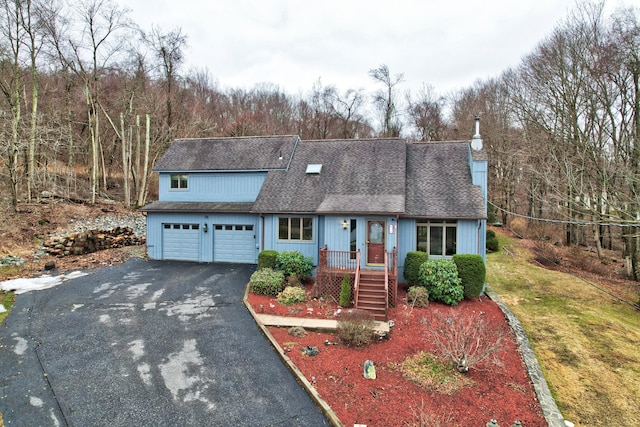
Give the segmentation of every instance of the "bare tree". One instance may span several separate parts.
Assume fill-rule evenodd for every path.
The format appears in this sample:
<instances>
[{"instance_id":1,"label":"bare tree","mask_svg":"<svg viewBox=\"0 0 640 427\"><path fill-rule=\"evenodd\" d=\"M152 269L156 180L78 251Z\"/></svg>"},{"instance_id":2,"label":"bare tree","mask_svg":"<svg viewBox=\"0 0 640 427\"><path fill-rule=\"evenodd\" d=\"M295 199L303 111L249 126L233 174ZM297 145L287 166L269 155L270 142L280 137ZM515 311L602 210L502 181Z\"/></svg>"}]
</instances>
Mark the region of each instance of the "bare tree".
<instances>
[{"instance_id":1,"label":"bare tree","mask_svg":"<svg viewBox=\"0 0 640 427\"><path fill-rule=\"evenodd\" d=\"M411 94L407 92L406 97L407 109L408 115L415 130L417 139L423 141L432 141L441 140L446 126L443 116L442 108L444 99L436 95L433 86L424 84L419 92L415 101L412 99Z\"/></svg>"},{"instance_id":2,"label":"bare tree","mask_svg":"<svg viewBox=\"0 0 640 427\"><path fill-rule=\"evenodd\" d=\"M100 190L100 172L102 141L102 130L100 126L100 110L101 94L100 81L105 70L114 63L118 55L126 53L125 45L128 40L127 33L133 26L127 15L129 10L120 8L109 0L80 0L69 12L72 18L66 34L57 33L54 41L58 55L62 63L82 79L84 86L87 115L87 123L90 134L91 148L91 203L95 202ZM80 32L77 37L72 34L73 29Z\"/></svg>"},{"instance_id":3,"label":"bare tree","mask_svg":"<svg viewBox=\"0 0 640 427\"><path fill-rule=\"evenodd\" d=\"M184 60L184 50L187 45L187 37L182 31L180 27L164 32L157 26L153 26L149 34L142 34L145 40L152 50L153 54L158 62L158 67L161 71L166 91L166 112L167 140L172 141L174 133L174 117L173 110L174 94L177 83L178 75L178 71Z\"/></svg>"},{"instance_id":4,"label":"bare tree","mask_svg":"<svg viewBox=\"0 0 640 427\"><path fill-rule=\"evenodd\" d=\"M392 76L387 65L383 64L377 68L369 70L369 74L375 81L383 84L385 88L374 93L373 102L380 114L382 127L381 136L390 137L395 137L399 136L402 129L402 123L399 116L399 111L397 107L397 86L404 81L404 74L398 74Z\"/></svg>"},{"instance_id":5,"label":"bare tree","mask_svg":"<svg viewBox=\"0 0 640 427\"><path fill-rule=\"evenodd\" d=\"M341 128L341 137L347 139L356 138L360 136L365 138L366 132L364 124L365 121L361 111L364 101L364 96L361 90L348 89L343 96L338 96L337 91L334 94L334 105L333 109L342 123Z\"/></svg>"},{"instance_id":6,"label":"bare tree","mask_svg":"<svg viewBox=\"0 0 640 427\"><path fill-rule=\"evenodd\" d=\"M17 210L19 173L18 171L19 153L22 149L20 134L21 130L24 81L21 68L22 51L25 41L24 27L22 26L21 15L22 2L7 0L2 0L1 11L0 33L2 37L0 48L0 88L11 115L10 131L6 147L6 165L8 170L11 195L11 204L14 210Z\"/></svg>"}]
</instances>

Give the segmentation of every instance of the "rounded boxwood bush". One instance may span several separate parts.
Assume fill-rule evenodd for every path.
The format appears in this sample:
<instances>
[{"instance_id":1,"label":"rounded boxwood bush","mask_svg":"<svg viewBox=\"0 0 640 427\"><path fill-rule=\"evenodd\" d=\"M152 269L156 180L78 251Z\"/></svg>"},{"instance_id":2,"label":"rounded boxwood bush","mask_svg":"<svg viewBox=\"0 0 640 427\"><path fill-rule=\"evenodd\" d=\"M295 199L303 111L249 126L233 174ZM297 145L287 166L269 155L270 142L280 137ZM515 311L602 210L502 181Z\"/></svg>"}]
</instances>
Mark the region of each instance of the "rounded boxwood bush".
<instances>
[{"instance_id":1,"label":"rounded boxwood bush","mask_svg":"<svg viewBox=\"0 0 640 427\"><path fill-rule=\"evenodd\" d=\"M264 250L259 253L258 258L258 269L269 268L275 269L276 259L278 252L274 250Z\"/></svg>"},{"instance_id":2,"label":"rounded boxwood bush","mask_svg":"<svg viewBox=\"0 0 640 427\"><path fill-rule=\"evenodd\" d=\"M311 276L312 269L313 267L312 258L303 256L300 252L294 251L285 251L277 254L275 264L275 268L283 273L287 277L295 274L301 282Z\"/></svg>"},{"instance_id":3,"label":"rounded boxwood bush","mask_svg":"<svg viewBox=\"0 0 640 427\"><path fill-rule=\"evenodd\" d=\"M438 301L450 305L455 305L464 298L464 291L454 262L447 259L430 259L421 265L419 275L420 279L420 283L426 286L429 293L429 299L432 301Z\"/></svg>"},{"instance_id":4,"label":"rounded boxwood bush","mask_svg":"<svg viewBox=\"0 0 640 427\"><path fill-rule=\"evenodd\" d=\"M252 288L252 292L256 294L275 296L283 290L285 286L284 275L281 271L276 271L269 268L265 268L255 272L251 275L250 282Z\"/></svg>"},{"instance_id":5,"label":"rounded boxwood bush","mask_svg":"<svg viewBox=\"0 0 640 427\"><path fill-rule=\"evenodd\" d=\"M283 291L278 294L277 299L278 303L282 305L291 305L306 301L306 294L304 289L300 287L294 286L287 286Z\"/></svg>"},{"instance_id":6,"label":"rounded boxwood bush","mask_svg":"<svg viewBox=\"0 0 640 427\"><path fill-rule=\"evenodd\" d=\"M420 251L412 251L407 253L405 258L404 265L404 270L403 274L406 281L408 287L414 286L419 284L419 270L421 265L428 260L428 253Z\"/></svg>"},{"instance_id":7,"label":"rounded boxwood bush","mask_svg":"<svg viewBox=\"0 0 640 427\"><path fill-rule=\"evenodd\" d=\"M482 256L475 254L457 254L452 257L452 260L456 265L458 272L458 276L461 280L464 291L464 297L468 299L478 298L483 290L486 278L486 268Z\"/></svg>"},{"instance_id":8,"label":"rounded boxwood bush","mask_svg":"<svg viewBox=\"0 0 640 427\"><path fill-rule=\"evenodd\" d=\"M497 252L499 249L499 242L496 236L496 233L492 230L487 230L486 235L486 247L487 251L492 252Z\"/></svg>"}]
</instances>

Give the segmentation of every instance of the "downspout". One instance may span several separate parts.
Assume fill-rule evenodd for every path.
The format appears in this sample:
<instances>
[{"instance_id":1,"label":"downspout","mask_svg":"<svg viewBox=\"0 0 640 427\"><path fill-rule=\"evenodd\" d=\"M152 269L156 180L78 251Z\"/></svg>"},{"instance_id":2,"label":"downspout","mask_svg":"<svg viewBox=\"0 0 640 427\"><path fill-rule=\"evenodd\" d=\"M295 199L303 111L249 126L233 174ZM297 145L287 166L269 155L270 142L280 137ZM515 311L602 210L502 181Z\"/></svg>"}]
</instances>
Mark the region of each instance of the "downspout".
<instances>
[{"instance_id":1,"label":"downspout","mask_svg":"<svg viewBox=\"0 0 640 427\"><path fill-rule=\"evenodd\" d=\"M481 224L482 226L481 220L477 220L478 225L477 228L477 254L482 255L481 250Z\"/></svg>"},{"instance_id":2,"label":"downspout","mask_svg":"<svg viewBox=\"0 0 640 427\"><path fill-rule=\"evenodd\" d=\"M399 239L398 235L399 231L399 214L396 214L396 226L395 247L398 248L399 248Z\"/></svg>"},{"instance_id":3,"label":"downspout","mask_svg":"<svg viewBox=\"0 0 640 427\"><path fill-rule=\"evenodd\" d=\"M260 214L261 224L261 228L260 247L260 251L263 251L264 249L265 226L265 221L264 216L261 212Z\"/></svg>"}]
</instances>

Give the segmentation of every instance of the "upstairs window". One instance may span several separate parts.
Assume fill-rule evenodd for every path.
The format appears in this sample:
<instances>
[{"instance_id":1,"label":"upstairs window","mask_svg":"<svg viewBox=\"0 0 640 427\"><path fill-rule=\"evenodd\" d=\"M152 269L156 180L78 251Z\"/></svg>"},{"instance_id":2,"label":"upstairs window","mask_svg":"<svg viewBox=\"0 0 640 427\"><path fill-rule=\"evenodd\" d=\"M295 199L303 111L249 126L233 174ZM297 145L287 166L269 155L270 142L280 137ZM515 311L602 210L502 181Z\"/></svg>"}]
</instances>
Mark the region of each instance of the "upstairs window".
<instances>
[{"instance_id":1,"label":"upstairs window","mask_svg":"<svg viewBox=\"0 0 640 427\"><path fill-rule=\"evenodd\" d=\"M181 190L188 189L188 175L182 174L172 174L170 177L170 189L177 189Z\"/></svg>"},{"instance_id":2,"label":"upstairs window","mask_svg":"<svg viewBox=\"0 0 640 427\"><path fill-rule=\"evenodd\" d=\"M279 217L278 222L278 240L301 241L313 241L313 218L293 217Z\"/></svg>"}]
</instances>

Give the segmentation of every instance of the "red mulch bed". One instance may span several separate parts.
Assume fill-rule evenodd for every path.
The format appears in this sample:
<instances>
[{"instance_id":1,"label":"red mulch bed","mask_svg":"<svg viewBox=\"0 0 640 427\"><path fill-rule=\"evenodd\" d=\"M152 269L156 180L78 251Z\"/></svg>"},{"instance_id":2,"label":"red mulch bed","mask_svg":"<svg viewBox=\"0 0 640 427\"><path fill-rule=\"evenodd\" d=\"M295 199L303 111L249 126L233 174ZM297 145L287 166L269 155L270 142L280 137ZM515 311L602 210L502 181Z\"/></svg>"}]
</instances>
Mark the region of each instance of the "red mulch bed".
<instances>
[{"instance_id":1,"label":"red mulch bed","mask_svg":"<svg viewBox=\"0 0 640 427\"><path fill-rule=\"evenodd\" d=\"M410 308L404 301L405 294L400 291L398 307L389 310L389 318L396 324L391 328L390 339L373 343L363 348L350 348L340 344L325 345L325 341L336 342L338 337L327 333L310 332L303 339L289 335L286 328L268 328L280 347L290 349L287 355L333 410L344 425L365 424L369 426L483 426L493 418L502 426L509 426L519 419L524 427L547 426L511 330L498 306L485 296L479 301L463 301L454 308L434 302L425 308ZM499 365L489 362L472 366L466 376L475 382L450 396L420 388L417 384L404 378L402 373L393 366L421 351L437 352L427 326L450 316L469 316L484 318L487 324L504 332L503 350L498 353ZM315 299L292 306L281 306L274 298L249 293L248 300L256 312L288 316L323 318L334 318L334 312L340 308L336 303ZM364 378L363 365L366 360L374 361L377 376L375 380ZM315 346L321 351L313 357L300 352L305 346Z\"/></svg>"}]
</instances>

